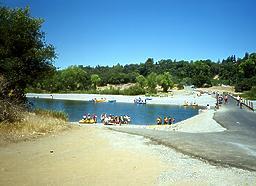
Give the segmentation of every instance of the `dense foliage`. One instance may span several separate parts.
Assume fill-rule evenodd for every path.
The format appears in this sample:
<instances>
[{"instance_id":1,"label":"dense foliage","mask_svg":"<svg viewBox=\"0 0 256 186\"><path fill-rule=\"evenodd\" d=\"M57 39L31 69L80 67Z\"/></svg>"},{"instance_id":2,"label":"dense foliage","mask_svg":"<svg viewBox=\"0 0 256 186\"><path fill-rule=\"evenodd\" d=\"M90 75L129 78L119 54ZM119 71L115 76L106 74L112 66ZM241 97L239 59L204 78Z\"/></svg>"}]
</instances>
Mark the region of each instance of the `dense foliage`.
<instances>
[{"instance_id":1,"label":"dense foliage","mask_svg":"<svg viewBox=\"0 0 256 186\"><path fill-rule=\"evenodd\" d=\"M30 17L29 8L21 9L12 9L4 7L0 7L0 122L4 121L11 122L20 121L23 117L22 113L26 110L25 103L25 89L30 86L39 81L47 75L54 75L57 73L54 66L52 65L52 61L55 57L54 46L45 43L44 34L41 30L40 31L43 20Z\"/></svg>"},{"instance_id":2,"label":"dense foliage","mask_svg":"<svg viewBox=\"0 0 256 186\"><path fill-rule=\"evenodd\" d=\"M94 67L86 66L71 66L65 69L56 71L54 76L44 81L40 81L35 88L52 92L67 91L89 90L96 89L96 86L101 85L101 86L109 84L115 85L129 83L136 83L136 90L132 91L127 91L127 94L134 94L134 91L142 93L144 92L155 93L157 85L162 87L162 90L165 92L176 84L178 88L182 88L183 85L194 85L197 87L209 87L215 85L219 85L223 84L228 85L234 85L237 91L249 90L256 85L256 53L247 54L247 52L244 57L236 59L236 56L230 56L226 59L216 62L209 60L185 61L184 60L178 61L169 59L167 60L161 60L155 63L151 57L144 63L136 64L122 65L118 64L111 67L107 66L98 66ZM113 89L105 91L111 92L111 90L116 94L121 92Z\"/></svg>"},{"instance_id":3,"label":"dense foliage","mask_svg":"<svg viewBox=\"0 0 256 186\"><path fill-rule=\"evenodd\" d=\"M43 20L30 17L29 8L21 9L11 9L4 7L0 7L0 75L5 82L6 83L2 84L0 98L5 99L20 101L24 100L24 90L27 86L32 84L55 70L54 66L52 64L52 59L54 59L55 55L53 46L46 44L44 37L44 33L40 30Z\"/></svg>"}]
</instances>

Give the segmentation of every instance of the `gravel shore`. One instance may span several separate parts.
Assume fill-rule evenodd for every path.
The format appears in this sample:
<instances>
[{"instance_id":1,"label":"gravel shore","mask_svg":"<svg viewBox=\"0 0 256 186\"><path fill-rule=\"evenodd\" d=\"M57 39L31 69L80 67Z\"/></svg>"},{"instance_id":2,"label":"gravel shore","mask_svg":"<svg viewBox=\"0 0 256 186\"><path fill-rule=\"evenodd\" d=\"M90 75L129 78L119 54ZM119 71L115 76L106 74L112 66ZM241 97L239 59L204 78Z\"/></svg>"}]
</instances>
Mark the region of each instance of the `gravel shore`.
<instances>
[{"instance_id":1,"label":"gravel shore","mask_svg":"<svg viewBox=\"0 0 256 186\"><path fill-rule=\"evenodd\" d=\"M111 141L113 148L120 149L125 148L134 150L138 153L142 152L159 157L160 159L167 167L164 171L161 172L156 182L156 185L254 185L256 182L256 172L252 172L240 169L234 168L227 168L216 166L210 165L206 162L195 159L164 146L160 145L154 144L148 139L146 139L140 136L136 136L117 132L110 131L106 133L102 133L103 137Z\"/></svg>"}]
</instances>

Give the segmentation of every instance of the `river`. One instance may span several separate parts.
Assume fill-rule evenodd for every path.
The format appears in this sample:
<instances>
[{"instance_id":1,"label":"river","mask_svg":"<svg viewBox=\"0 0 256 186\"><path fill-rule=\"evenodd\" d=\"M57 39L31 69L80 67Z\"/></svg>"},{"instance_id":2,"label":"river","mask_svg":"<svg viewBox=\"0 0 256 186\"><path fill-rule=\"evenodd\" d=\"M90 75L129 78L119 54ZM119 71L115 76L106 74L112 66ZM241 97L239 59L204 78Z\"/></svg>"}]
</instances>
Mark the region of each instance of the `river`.
<instances>
[{"instance_id":1,"label":"river","mask_svg":"<svg viewBox=\"0 0 256 186\"><path fill-rule=\"evenodd\" d=\"M100 118L101 113L105 113L115 115L129 115L132 119L131 123L134 124L147 125L151 125L156 123L156 118L160 116L161 118L168 117L175 117L175 123L186 119L194 116L198 114L198 108L178 106L174 105L163 105L151 104L139 105L131 103L111 103L107 102L103 103L96 103L85 101L60 100L51 99L29 98L29 100L32 104L34 108L39 108L51 110L62 111L68 114L69 121L73 122L77 121L83 117L81 116L85 113L96 114Z\"/></svg>"}]
</instances>

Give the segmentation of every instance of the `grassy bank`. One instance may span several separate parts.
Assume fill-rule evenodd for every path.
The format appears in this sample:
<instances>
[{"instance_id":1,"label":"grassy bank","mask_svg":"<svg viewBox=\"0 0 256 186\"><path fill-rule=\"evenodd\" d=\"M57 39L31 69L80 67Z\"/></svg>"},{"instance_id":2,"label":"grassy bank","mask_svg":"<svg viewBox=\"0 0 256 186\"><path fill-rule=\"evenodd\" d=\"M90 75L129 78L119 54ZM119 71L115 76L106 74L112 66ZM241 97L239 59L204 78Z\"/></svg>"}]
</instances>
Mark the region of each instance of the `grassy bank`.
<instances>
[{"instance_id":1,"label":"grassy bank","mask_svg":"<svg viewBox=\"0 0 256 186\"><path fill-rule=\"evenodd\" d=\"M13 122L3 121L0 124L0 145L4 145L10 143L22 141L31 139L50 134L56 133L70 128L67 123L67 117L64 113L51 111L41 110L37 110L34 112L24 112L22 113L23 117L18 121Z\"/></svg>"}]
</instances>

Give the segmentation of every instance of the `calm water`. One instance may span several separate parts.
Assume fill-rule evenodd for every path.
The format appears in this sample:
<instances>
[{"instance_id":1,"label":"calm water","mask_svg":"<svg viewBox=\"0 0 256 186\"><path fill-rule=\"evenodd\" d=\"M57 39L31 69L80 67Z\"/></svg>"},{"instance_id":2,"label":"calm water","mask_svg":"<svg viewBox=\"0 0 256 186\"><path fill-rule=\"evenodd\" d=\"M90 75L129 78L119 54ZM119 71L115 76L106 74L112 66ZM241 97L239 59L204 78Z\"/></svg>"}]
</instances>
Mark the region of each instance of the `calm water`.
<instances>
[{"instance_id":1,"label":"calm water","mask_svg":"<svg viewBox=\"0 0 256 186\"><path fill-rule=\"evenodd\" d=\"M123 115L127 114L127 115L131 116L132 122L134 124L139 124L148 125L155 124L156 119L159 115L162 118L166 116L169 117L171 116L175 118L175 123L191 117L198 114L198 109L188 107L168 105L152 105L148 104L144 105L139 105L131 103L95 103L83 101L58 100L46 99L38 99L30 98L29 101L31 101L34 108L40 108L59 111L63 111L67 113L69 117L69 121L77 121L81 119L84 113L96 114L100 118L101 113L105 113L115 115Z\"/></svg>"}]
</instances>

